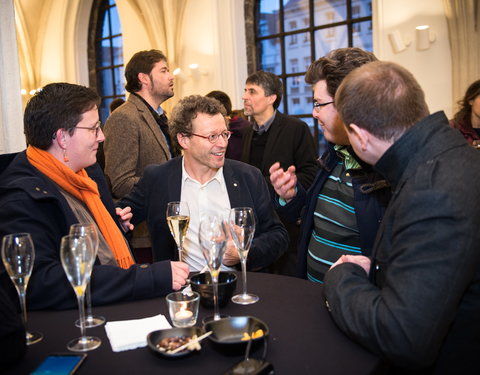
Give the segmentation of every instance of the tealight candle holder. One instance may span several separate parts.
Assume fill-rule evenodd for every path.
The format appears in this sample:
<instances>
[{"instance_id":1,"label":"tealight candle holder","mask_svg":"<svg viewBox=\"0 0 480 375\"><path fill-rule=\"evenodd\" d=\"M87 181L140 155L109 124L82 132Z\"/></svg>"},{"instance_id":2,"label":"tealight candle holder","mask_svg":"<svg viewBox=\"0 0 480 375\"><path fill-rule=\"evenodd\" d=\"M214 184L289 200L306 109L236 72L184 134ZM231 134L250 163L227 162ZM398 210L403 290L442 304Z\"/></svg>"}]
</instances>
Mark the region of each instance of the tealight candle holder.
<instances>
[{"instance_id":1,"label":"tealight candle holder","mask_svg":"<svg viewBox=\"0 0 480 375\"><path fill-rule=\"evenodd\" d=\"M196 324L198 313L200 297L197 292L192 292L192 294L185 294L181 292L174 292L167 295L166 299L170 317L173 326L178 327L188 327L193 326Z\"/></svg>"}]
</instances>

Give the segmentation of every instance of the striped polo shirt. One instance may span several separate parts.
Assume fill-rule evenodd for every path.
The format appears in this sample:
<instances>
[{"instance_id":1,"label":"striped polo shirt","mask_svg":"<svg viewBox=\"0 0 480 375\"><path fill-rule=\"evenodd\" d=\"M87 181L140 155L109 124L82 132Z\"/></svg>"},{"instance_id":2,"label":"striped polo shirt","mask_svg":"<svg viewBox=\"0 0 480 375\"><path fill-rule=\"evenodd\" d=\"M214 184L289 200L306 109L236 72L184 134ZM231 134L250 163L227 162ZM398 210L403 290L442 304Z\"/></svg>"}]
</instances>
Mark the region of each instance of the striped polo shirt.
<instances>
[{"instance_id":1,"label":"striped polo shirt","mask_svg":"<svg viewBox=\"0 0 480 375\"><path fill-rule=\"evenodd\" d=\"M309 242L307 258L307 276L309 280L322 283L325 274L333 263L343 254L350 254L357 255L361 254L360 239L353 202L354 196L351 173L352 170L361 168L357 161L350 155L344 146L335 146L336 150L340 160L331 173L317 197L312 235Z\"/></svg>"}]
</instances>

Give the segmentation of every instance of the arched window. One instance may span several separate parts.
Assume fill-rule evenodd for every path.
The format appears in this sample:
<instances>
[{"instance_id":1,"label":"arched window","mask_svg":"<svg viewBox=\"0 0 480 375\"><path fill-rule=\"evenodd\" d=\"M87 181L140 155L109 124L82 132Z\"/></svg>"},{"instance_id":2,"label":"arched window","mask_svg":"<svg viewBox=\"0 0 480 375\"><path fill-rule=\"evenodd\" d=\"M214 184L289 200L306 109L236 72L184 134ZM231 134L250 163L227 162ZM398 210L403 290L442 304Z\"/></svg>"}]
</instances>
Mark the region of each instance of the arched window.
<instances>
[{"instance_id":1,"label":"arched window","mask_svg":"<svg viewBox=\"0 0 480 375\"><path fill-rule=\"evenodd\" d=\"M90 19L89 50L90 86L95 87L102 99L100 107L100 118L103 124L109 114L109 106L112 101L117 98L125 99L124 80L123 51L123 44L121 27L115 0L95 0L93 5Z\"/></svg>"},{"instance_id":2,"label":"arched window","mask_svg":"<svg viewBox=\"0 0 480 375\"><path fill-rule=\"evenodd\" d=\"M317 122L312 117L312 88L304 82L304 76L310 63L334 49L344 47L358 47L372 52L372 11L371 0L256 0L254 12L255 33L254 38L256 53L256 60L253 65L256 70L263 70L275 73L281 78L284 84L284 97L278 110L300 118L309 124L313 135L322 150L324 144L323 135L319 131Z\"/></svg>"}]
</instances>

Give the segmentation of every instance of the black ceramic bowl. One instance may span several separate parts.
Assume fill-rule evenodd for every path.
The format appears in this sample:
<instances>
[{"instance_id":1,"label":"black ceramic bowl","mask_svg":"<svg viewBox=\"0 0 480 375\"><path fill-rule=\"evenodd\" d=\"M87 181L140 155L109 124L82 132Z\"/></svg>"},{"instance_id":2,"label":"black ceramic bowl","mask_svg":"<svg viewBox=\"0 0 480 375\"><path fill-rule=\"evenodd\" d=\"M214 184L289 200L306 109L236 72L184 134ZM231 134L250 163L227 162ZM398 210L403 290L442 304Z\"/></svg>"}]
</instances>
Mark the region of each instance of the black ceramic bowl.
<instances>
[{"instance_id":1,"label":"black ceramic bowl","mask_svg":"<svg viewBox=\"0 0 480 375\"><path fill-rule=\"evenodd\" d=\"M251 350L254 350L269 337L269 327L262 321L257 318L250 316L238 316L236 317L230 317L208 322L204 326L205 333L206 332L212 331L212 333L208 338L218 347L223 351L238 354L237 352L244 352L246 348L248 341L242 339L245 333L250 335L260 329L263 331L263 336L252 339L252 345Z\"/></svg>"},{"instance_id":2,"label":"black ceramic bowl","mask_svg":"<svg viewBox=\"0 0 480 375\"><path fill-rule=\"evenodd\" d=\"M200 273L195 275L190 278L190 282L192 290L198 292L200 295L200 302L205 307L214 307L213 298L213 287L211 277L209 271L204 273ZM219 276L218 293L219 307L224 307L230 300L236 288L237 276L234 272L220 272Z\"/></svg>"},{"instance_id":3,"label":"black ceramic bowl","mask_svg":"<svg viewBox=\"0 0 480 375\"><path fill-rule=\"evenodd\" d=\"M147 339L147 343L149 348L155 353L161 356L169 358L176 358L185 356L195 352L187 349L174 354L170 354L166 352L160 350L157 345L162 339L170 337L180 337L182 336L193 337L193 335L201 336L203 334L203 330L199 327L194 326L192 327L176 328L166 329L154 331L148 334Z\"/></svg>"}]
</instances>

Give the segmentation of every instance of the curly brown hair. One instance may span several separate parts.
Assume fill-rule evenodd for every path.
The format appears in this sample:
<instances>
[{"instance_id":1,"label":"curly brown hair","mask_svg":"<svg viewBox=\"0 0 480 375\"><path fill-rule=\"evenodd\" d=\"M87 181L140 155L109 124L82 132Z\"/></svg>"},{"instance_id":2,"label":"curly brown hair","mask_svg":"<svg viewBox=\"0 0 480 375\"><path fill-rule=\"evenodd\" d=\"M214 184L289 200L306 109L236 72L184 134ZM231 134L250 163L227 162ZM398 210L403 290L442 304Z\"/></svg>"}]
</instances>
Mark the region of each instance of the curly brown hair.
<instances>
[{"instance_id":1,"label":"curly brown hair","mask_svg":"<svg viewBox=\"0 0 480 375\"><path fill-rule=\"evenodd\" d=\"M192 120L196 118L199 113L203 113L209 115L221 114L224 118L228 130L228 122L226 118L226 112L224 106L217 100L213 98L199 95L191 95L180 100L175 106L169 119L169 132L174 146L178 149L182 148L178 142L177 138L177 134L181 134L190 135L192 132Z\"/></svg>"},{"instance_id":2,"label":"curly brown hair","mask_svg":"<svg viewBox=\"0 0 480 375\"><path fill-rule=\"evenodd\" d=\"M345 77L353 70L367 63L378 60L373 53L357 48L340 48L331 51L326 55L313 62L309 67L305 76L305 82L312 85L321 80L325 80L327 85L327 90L331 97L333 98L339 86Z\"/></svg>"}]
</instances>

